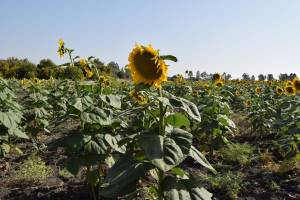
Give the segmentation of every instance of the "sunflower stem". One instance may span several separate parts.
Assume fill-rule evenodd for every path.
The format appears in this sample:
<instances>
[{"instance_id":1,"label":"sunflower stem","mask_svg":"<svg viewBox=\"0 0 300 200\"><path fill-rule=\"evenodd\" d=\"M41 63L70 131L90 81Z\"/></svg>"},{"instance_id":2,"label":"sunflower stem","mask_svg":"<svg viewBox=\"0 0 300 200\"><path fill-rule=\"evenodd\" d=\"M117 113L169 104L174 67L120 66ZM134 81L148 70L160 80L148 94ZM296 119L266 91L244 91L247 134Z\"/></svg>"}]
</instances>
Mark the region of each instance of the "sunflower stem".
<instances>
[{"instance_id":1,"label":"sunflower stem","mask_svg":"<svg viewBox=\"0 0 300 200\"><path fill-rule=\"evenodd\" d=\"M160 112L159 125L159 134L163 136L164 136L165 132L164 123L164 115L165 115L163 103L160 100L159 105ZM162 97L162 92L161 88L158 88L158 93L159 97Z\"/></svg>"}]
</instances>

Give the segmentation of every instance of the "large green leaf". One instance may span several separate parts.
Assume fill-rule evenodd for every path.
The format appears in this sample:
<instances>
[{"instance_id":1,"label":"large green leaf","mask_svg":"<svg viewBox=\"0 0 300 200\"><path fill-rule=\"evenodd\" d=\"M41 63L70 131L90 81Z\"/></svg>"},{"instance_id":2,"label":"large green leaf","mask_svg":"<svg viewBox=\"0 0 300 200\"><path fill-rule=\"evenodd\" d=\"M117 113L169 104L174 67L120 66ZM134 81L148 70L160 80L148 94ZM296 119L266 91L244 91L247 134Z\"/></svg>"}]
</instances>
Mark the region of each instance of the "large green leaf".
<instances>
[{"instance_id":1,"label":"large green leaf","mask_svg":"<svg viewBox=\"0 0 300 200\"><path fill-rule=\"evenodd\" d=\"M10 128L9 127L8 132L10 135L14 135L21 138L28 139L30 138L24 133L24 132L17 128Z\"/></svg>"},{"instance_id":2,"label":"large green leaf","mask_svg":"<svg viewBox=\"0 0 300 200\"><path fill-rule=\"evenodd\" d=\"M164 171L168 171L182 162L188 155L191 147L192 141L192 134L181 129L175 128L164 137L153 133L143 133L139 138L139 142L142 149L143 149L146 156L155 166Z\"/></svg>"},{"instance_id":3,"label":"large green leaf","mask_svg":"<svg viewBox=\"0 0 300 200\"><path fill-rule=\"evenodd\" d=\"M84 144L91 140L91 136L80 134L70 134L59 139L49 144L49 149L53 149L59 147L64 147L69 151L76 151L83 150Z\"/></svg>"},{"instance_id":4,"label":"large green leaf","mask_svg":"<svg viewBox=\"0 0 300 200\"><path fill-rule=\"evenodd\" d=\"M145 175L147 171L154 167L150 163L142 162L133 160L130 155L124 155L114 164L112 168L108 170L107 176L103 182L102 187L100 191L100 195L104 197L111 198L115 198L134 192L137 188L137 184L140 178Z\"/></svg>"},{"instance_id":5,"label":"large green leaf","mask_svg":"<svg viewBox=\"0 0 300 200\"><path fill-rule=\"evenodd\" d=\"M174 127L179 128L184 127L188 127L190 126L190 122L189 120L184 114L180 113L170 114L166 119L166 122L173 126Z\"/></svg>"},{"instance_id":6,"label":"large green leaf","mask_svg":"<svg viewBox=\"0 0 300 200\"><path fill-rule=\"evenodd\" d=\"M166 176L163 181L162 184L163 191L165 200L210 200L212 196L212 194L202 187L200 188L193 182L189 179L185 178L186 179L180 179L173 176Z\"/></svg>"},{"instance_id":7,"label":"large green leaf","mask_svg":"<svg viewBox=\"0 0 300 200\"><path fill-rule=\"evenodd\" d=\"M116 95L100 95L101 100L107 104L115 108L120 109L121 107L121 97Z\"/></svg>"},{"instance_id":8,"label":"large green leaf","mask_svg":"<svg viewBox=\"0 0 300 200\"><path fill-rule=\"evenodd\" d=\"M7 112L0 112L0 122L7 128L16 128L20 122L21 120L21 115L10 110Z\"/></svg>"},{"instance_id":9,"label":"large green leaf","mask_svg":"<svg viewBox=\"0 0 300 200\"><path fill-rule=\"evenodd\" d=\"M191 146L189 155L196 161L203 166L215 172L215 170L210 164L207 160L204 155L193 146Z\"/></svg>"}]
</instances>

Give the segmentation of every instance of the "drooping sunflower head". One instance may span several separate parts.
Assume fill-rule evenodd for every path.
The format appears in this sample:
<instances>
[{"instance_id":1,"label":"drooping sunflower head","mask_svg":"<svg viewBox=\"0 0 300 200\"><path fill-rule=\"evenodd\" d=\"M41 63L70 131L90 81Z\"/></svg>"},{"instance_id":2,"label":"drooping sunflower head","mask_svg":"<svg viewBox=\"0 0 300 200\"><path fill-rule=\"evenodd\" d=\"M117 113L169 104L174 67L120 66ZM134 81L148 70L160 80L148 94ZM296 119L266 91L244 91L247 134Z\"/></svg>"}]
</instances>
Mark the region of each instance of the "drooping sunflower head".
<instances>
[{"instance_id":1,"label":"drooping sunflower head","mask_svg":"<svg viewBox=\"0 0 300 200\"><path fill-rule=\"evenodd\" d=\"M297 79L297 78L293 80L293 85L296 90L296 92L300 92L300 79Z\"/></svg>"},{"instance_id":2,"label":"drooping sunflower head","mask_svg":"<svg viewBox=\"0 0 300 200\"><path fill-rule=\"evenodd\" d=\"M142 92L134 90L130 91L130 96L133 97L134 101L140 105L144 105L144 104L148 103L148 97L146 95L142 94Z\"/></svg>"},{"instance_id":3,"label":"drooping sunflower head","mask_svg":"<svg viewBox=\"0 0 300 200\"><path fill-rule=\"evenodd\" d=\"M285 89L286 94L290 95L291 96L297 95L296 94L296 89L292 86L286 86Z\"/></svg>"},{"instance_id":4,"label":"drooping sunflower head","mask_svg":"<svg viewBox=\"0 0 300 200\"><path fill-rule=\"evenodd\" d=\"M256 87L255 89L255 93L258 94L260 94L262 92L262 88L260 87Z\"/></svg>"},{"instance_id":5,"label":"drooping sunflower head","mask_svg":"<svg viewBox=\"0 0 300 200\"><path fill-rule=\"evenodd\" d=\"M180 84L184 83L184 81L185 81L183 76L180 74L176 75L176 76L174 80L175 83Z\"/></svg>"},{"instance_id":6,"label":"drooping sunflower head","mask_svg":"<svg viewBox=\"0 0 300 200\"><path fill-rule=\"evenodd\" d=\"M224 84L225 83L221 80L217 80L216 82L215 80L215 85L218 87L222 87Z\"/></svg>"},{"instance_id":7,"label":"drooping sunflower head","mask_svg":"<svg viewBox=\"0 0 300 200\"><path fill-rule=\"evenodd\" d=\"M59 46L57 51L60 58L62 58L64 56L65 52L65 44L63 40L61 39L59 39Z\"/></svg>"},{"instance_id":8,"label":"drooping sunflower head","mask_svg":"<svg viewBox=\"0 0 300 200\"><path fill-rule=\"evenodd\" d=\"M137 44L133 49L129 56L128 61L129 61L128 68L130 69L133 81L136 84L143 84L151 86L160 87L161 83L165 81L167 81L167 66L163 60L159 57L159 53L157 49L156 51L151 45L145 46L144 46Z\"/></svg>"},{"instance_id":9,"label":"drooping sunflower head","mask_svg":"<svg viewBox=\"0 0 300 200\"><path fill-rule=\"evenodd\" d=\"M283 94L284 91L281 87L277 86L276 89L276 94L279 95Z\"/></svg>"},{"instance_id":10,"label":"drooping sunflower head","mask_svg":"<svg viewBox=\"0 0 300 200\"><path fill-rule=\"evenodd\" d=\"M220 73L215 73L212 78L214 82L215 81L218 81L222 79L222 77Z\"/></svg>"}]
</instances>

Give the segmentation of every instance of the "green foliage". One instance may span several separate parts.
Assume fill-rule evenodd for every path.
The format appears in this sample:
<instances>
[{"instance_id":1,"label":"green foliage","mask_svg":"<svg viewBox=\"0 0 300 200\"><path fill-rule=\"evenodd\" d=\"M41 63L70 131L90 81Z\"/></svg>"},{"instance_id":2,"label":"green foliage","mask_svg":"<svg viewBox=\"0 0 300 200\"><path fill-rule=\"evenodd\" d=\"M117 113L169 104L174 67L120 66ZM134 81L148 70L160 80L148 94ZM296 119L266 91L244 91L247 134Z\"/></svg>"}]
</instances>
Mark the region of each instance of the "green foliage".
<instances>
[{"instance_id":1,"label":"green foliage","mask_svg":"<svg viewBox=\"0 0 300 200\"><path fill-rule=\"evenodd\" d=\"M204 177L207 182L211 184L214 188L224 191L228 198L233 199L237 199L238 197L238 195L241 189L243 184L243 180L241 176L241 175L238 174L236 175L231 172L228 172L224 174L212 175L207 175Z\"/></svg>"},{"instance_id":2,"label":"green foliage","mask_svg":"<svg viewBox=\"0 0 300 200\"><path fill-rule=\"evenodd\" d=\"M245 144L235 143L233 143L229 144L220 150L220 154L225 162L236 163L237 163L241 166L245 166L249 165L254 157L253 156L254 148L250 145L245 143Z\"/></svg>"},{"instance_id":3,"label":"green foliage","mask_svg":"<svg viewBox=\"0 0 300 200\"><path fill-rule=\"evenodd\" d=\"M38 156L34 154L29 157L19 166L17 170L14 171L14 175L16 180L20 181L24 181L36 183L42 183L46 181L53 173L53 169L49 166L47 166L43 160Z\"/></svg>"}]
</instances>

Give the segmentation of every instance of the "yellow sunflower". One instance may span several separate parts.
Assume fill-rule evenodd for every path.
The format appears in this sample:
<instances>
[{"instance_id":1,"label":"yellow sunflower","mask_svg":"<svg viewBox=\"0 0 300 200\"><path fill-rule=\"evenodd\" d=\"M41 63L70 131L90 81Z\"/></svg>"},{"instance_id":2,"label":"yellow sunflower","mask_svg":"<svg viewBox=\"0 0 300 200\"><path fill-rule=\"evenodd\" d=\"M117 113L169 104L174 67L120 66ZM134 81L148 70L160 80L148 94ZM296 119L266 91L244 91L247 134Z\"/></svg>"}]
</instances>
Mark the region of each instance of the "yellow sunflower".
<instances>
[{"instance_id":1,"label":"yellow sunflower","mask_svg":"<svg viewBox=\"0 0 300 200\"><path fill-rule=\"evenodd\" d=\"M61 38L59 41L59 47L57 51L60 58L62 58L63 57L65 53L65 49L64 42Z\"/></svg>"},{"instance_id":2,"label":"yellow sunflower","mask_svg":"<svg viewBox=\"0 0 300 200\"><path fill-rule=\"evenodd\" d=\"M245 104L245 107L250 107L251 105L251 101L250 100L246 100L244 104Z\"/></svg>"},{"instance_id":3,"label":"yellow sunflower","mask_svg":"<svg viewBox=\"0 0 300 200\"><path fill-rule=\"evenodd\" d=\"M98 80L100 85L103 87L105 86L109 86L110 85L110 81L109 80L106 76L102 75L99 76L99 80Z\"/></svg>"},{"instance_id":4,"label":"yellow sunflower","mask_svg":"<svg viewBox=\"0 0 300 200\"><path fill-rule=\"evenodd\" d=\"M136 85L141 83L152 86L159 87L160 87L161 83L165 81L167 81L167 66L164 61L160 59L158 50L155 50L151 45L145 46L144 46L137 44L129 55L128 62L129 60L128 68L130 69L133 81Z\"/></svg>"},{"instance_id":5,"label":"yellow sunflower","mask_svg":"<svg viewBox=\"0 0 300 200\"><path fill-rule=\"evenodd\" d=\"M296 95L296 89L292 86L286 86L285 89L286 94L293 96Z\"/></svg>"},{"instance_id":6,"label":"yellow sunflower","mask_svg":"<svg viewBox=\"0 0 300 200\"><path fill-rule=\"evenodd\" d=\"M93 76L93 72L92 71L89 67L85 66L84 67L85 74L87 78L91 78Z\"/></svg>"},{"instance_id":7,"label":"yellow sunflower","mask_svg":"<svg viewBox=\"0 0 300 200\"><path fill-rule=\"evenodd\" d=\"M220 73L215 73L212 78L214 82L215 81L218 81L222 79L222 77Z\"/></svg>"},{"instance_id":8,"label":"yellow sunflower","mask_svg":"<svg viewBox=\"0 0 300 200\"><path fill-rule=\"evenodd\" d=\"M281 87L277 86L276 89L276 93L277 95L281 95L284 91Z\"/></svg>"},{"instance_id":9,"label":"yellow sunflower","mask_svg":"<svg viewBox=\"0 0 300 200\"><path fill-rule=\"evenodd\" d=\"M255 90L256 94L260 94L262 92L262 88L260 87L256 87Z\"/></svg>"},{"instance_id":10,"label":"yellow sunflower","mask_svg":"<svg viewBox=\"0 0 300 200\"><path fill-rule=\"evenodd\" d=\"M293 81L293 85L296 90L296 92L300 92L300 80L298 79L294 79Z\"/></svg>"},{"instance_id":11,"label":"yellow sunflower","mask_svg":"<svg viewBox=\"0 0 300 200\"><path fill-rule=\"evenodd\" d=\"M135 90L133 90L130 92L130 96L133 97L134 101L138 103L139 105L143 105L147 103L148 102L148 98L146 96L142 95L142 93Z\"/></svg>"},{"instance_id":12,"label":"yellow sunflower","mask_svg":"<svg viewBox=\"0 0 300 200\"><path fill-rule=\"evenodd\" d=\"M224 84L225 83L221 80L217 80L215 83L216 86L218 87L222 87Z\"/></svg>"},{"instance_id":13,"label":"yellow sunflower","mask_svg":"<svg viewBox=\"0 0 300 200\"><path fill-rule=\"evenodd\" d=\"M81 58L79 61L79 64L83 67L87 65L87 63L86 59Z\"/></svg>"},{"instance_id":14,"label":"yellow sunflower","mask_svg":"<svg viewBox=\"0 0 300 200\"><path fill-rule=\"evenodd\" d=\"M196 90L193 90L192 95L192 96L197 97L199 94L200 93Z\"/></svg>"}]
</instances>

